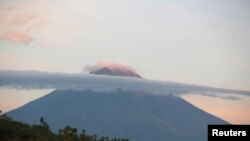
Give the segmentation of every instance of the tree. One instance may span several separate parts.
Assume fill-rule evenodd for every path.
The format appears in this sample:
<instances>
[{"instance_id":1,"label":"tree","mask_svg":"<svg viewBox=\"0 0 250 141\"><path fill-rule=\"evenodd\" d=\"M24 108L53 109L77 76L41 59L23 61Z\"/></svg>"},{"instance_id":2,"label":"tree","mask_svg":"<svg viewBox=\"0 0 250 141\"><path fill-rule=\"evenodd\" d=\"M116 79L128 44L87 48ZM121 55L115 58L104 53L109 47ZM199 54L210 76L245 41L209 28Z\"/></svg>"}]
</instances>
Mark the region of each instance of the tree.
<instances>
[{"instance_id":1,"label":"tree","mask_svg":"<svg viewBox=\"0 0 250 141\"><path fill-rule=\"evenodd\" d=\"M72 127L68 125L62 129L59 129L58 134L53 133L49 128L49 126L46 122L44 117L40 117L40 123L39 125L33 124L35 125L29 125L18 121L14 121L5 114L4 115L0 115L0 141L130 141L127 139L119 139L117 138L111 139L108 137L103 136L100 138L97 137L97 135L88 135L85 130L82 130L82 132L79 136L77 128ZM1 109L0 112L1 114Z\"/></svg>"},{"instance_id":2,"label":"tree","mask_svg":"<svg viewBox=\"0 0 250 141\"><path fill-rule=\"evenodd\" d=\"M49 126L46 122L43 116L42 118L41 116L40 120L40 124L43 128L48 129L49 129Z\"/></svg>"}]
</instances>

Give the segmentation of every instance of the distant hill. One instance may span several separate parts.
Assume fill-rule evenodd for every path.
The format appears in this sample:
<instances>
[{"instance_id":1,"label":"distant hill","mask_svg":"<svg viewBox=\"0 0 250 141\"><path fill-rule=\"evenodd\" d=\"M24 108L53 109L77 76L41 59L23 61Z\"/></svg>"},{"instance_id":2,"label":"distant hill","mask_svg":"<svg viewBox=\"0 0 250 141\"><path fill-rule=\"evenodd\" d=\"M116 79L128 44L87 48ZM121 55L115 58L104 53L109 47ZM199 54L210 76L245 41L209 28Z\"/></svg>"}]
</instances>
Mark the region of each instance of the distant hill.
<instances>
[{"instance_id":1,"label":"distant hill","mask_svg":"<svg viewBox=\"0 0 250 141\"><path fill-rule=\"evenodd\" d=\"M96 92L89 90L56 90L51 93L43 97L33 101L17 109L6 113L13 119L33 124L42 116L46 118L47 123L49 124L53 131L57 132L59 128L62 128L66 125L70 125L76 127L80 130L85 129L91 134L95 133L99 135L105 135L111 137L128 138L133 141L207 141L207 124L228 124L228 123L216 117L201 110L180 98L172 96L168 96L154 95L136 92L128 92L120 90L113 92Z\"/></svg>"},{"instance_id":2,"label":"distant hill","mask_svg":"<svg viewBox=\"0 0 250 141\"><path fill-rule=\"evenodd\" d=\"M127 69L113 68L106 67L102 67L102 68L88 72L91 74L102 75L118 76L132 77L141 78L141 76L134 72Z\"/></svg>"}]
</instances>

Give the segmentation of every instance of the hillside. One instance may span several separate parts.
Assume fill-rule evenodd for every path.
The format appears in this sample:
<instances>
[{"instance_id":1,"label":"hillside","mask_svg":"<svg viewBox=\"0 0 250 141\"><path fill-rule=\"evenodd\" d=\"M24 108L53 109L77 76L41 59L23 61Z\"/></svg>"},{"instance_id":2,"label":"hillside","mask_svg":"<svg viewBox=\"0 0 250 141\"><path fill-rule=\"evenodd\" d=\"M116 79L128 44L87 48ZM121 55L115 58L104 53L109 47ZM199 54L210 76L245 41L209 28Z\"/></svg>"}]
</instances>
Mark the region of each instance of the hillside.
<instances>
[{"instance_id":1,"label":"hillside","mask_svg":"<svg viewBox=\"0 0 250 141\"><path fill-rule=\"evenodd\" d=\"M123 91L109 92L96 92L89 90L83 90L79 91L73 90L57 90L49 94L8 113L7 114L14 119L33 124L33 123L37 123L37 119L43 116L45 117L52 130L56 132L65 125L71 125L78 128L79 130L86 129L90 134L95 133L99 135L106 135L111 137L128 138L133 141L174 141L179 140L192 141L196 140L202 141L206 140L207 124L226 124L228 123L201 110L180 98L172 96L168 96L154 95L136 92L127 92Z\"/></svg>"},{"instance_id":2,"label":"hillside","mask_svg":"<svg viewBox=\"0 0 250 141\"><path fill-rule=\"evenodd\" d=\"M63 129L59 129L58 134L54 133L50 130L49 125L48 125L43 117L40 118L40 124L35 124L31 125L18 121L14 121L6 115L4 115L6 114L0 115L0 140L3 141L129 141L129 139L111 138L110 138L106 136L99 137L95 134L96 135L92 135L86 134L86 130L82 130L79 134L79 132L76 128L72 127L69 125L65 126Z\"/></svg>"}]
</instances>

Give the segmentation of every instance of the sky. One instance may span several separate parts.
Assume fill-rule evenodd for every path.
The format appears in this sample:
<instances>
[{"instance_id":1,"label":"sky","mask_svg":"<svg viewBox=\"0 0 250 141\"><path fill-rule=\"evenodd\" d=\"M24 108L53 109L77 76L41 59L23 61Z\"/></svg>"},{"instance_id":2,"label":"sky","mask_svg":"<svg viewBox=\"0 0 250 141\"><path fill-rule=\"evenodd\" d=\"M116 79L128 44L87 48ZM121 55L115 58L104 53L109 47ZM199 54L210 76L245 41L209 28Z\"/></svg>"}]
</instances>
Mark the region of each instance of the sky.
<instances>
[{"instance_id":1,"label":"sky","mask_svg":"<svg viewBox=\"0 0 250 141\"><path fill-rule=\"evenodd\" d=\"M113 62L127 65L133 67L142 76L148 79L164 81L169 81L233 89L250 90L250 38L250 8L250 2L246 0L164 0L91 0L87 1L83 0L0 0L0 70L35 70L51 72L82 73L86 66L102 62ZM193 98L185 97L190 102L205 109L207 109L196 101L206 99L207 105L212 105L213 98L204 96L200 97L194 96ZM34 90L37 94L20 97L21 104L39 97L50 90L39 92ZM3 105L3 98L7 99L5 93L9 91L13 93L20 93L15 90L9 90L1 87L1 105ZM17 105L13 98L8 98L5 103L11 102L12 105ZM237 103L244 108L249 105L244 104L240 101ZM250 118L246 116L247 120L250 124ZM216 102L223 104L223 101ZM237 124L241 121L237 119ZM224 100L224 104L228 102Z\"/></svg>"}]
</instances>

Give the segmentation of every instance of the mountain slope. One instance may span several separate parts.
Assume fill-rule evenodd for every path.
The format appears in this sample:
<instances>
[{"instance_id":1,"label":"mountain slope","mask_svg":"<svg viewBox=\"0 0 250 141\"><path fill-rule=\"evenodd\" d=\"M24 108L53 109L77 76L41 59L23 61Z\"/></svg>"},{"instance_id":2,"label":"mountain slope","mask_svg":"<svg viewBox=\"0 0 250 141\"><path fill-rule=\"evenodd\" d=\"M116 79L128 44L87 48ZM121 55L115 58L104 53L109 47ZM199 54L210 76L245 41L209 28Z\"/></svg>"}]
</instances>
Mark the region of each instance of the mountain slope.
<instances>
[{"instance_id":1,"label":"mountain slope","mask_svg":"<svg viewBox=\"0 0 250 141\"><path fill-rule=\"evenodd\" d=\"M114 68L102 67L104 68L102 68L88 72L91 74L102 75L119 76L132 77L141 78L141 76L132 71L124 69Z\"/></svg>"},{"instance_id":2,"label":"mountain slope","mask_svg":"<svg viewBox=\"0 0 250 141\"><path fill-rule=\"evenodd\" d=\"M134 141L179 141L183 140L188 141L200 140L198 141L206 140L207 124L227 124L226 122L211 115L197 108L180 98L172 96L168 96L152 95L140 93L119 91L115 92L95 92L88 90L77 91L73 90L57 90L49 94L8 113L7 114L14 119L23 121L29 123L37 123L37 121L43 115L53 130L56 131L66 125L71 125L76 127L80 130L85 129L91 133L96 133L99 135L106 135L112 137L119 137L128 138Z\"/></svg>"}]
</instances>

